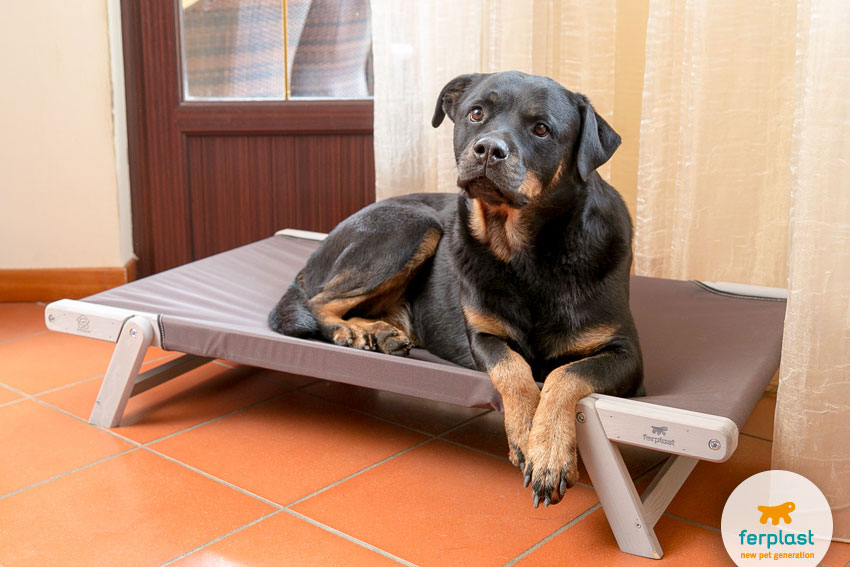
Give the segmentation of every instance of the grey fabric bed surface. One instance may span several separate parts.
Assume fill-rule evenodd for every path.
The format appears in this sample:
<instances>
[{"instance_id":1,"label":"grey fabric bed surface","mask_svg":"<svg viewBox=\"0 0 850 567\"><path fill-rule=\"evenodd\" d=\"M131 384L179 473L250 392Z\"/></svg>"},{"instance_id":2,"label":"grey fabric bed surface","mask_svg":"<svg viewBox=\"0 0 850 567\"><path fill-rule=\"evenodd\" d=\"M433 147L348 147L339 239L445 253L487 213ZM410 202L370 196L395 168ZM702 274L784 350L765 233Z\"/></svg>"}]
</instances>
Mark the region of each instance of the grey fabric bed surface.
<instances>
[{"instance_id":1,"label":"grey fabric bed surface","mask_svg":"<svg viewBox=\"0 0 850 567\"><path fill-rule=\"evenodd\" d=\"M414 349L409 357L397 357L282 336L268 329L266 316L319 243L285 236L275 236L88 297L84 301L159 314L164 348L288 372L370 387L460 405L501 409L501 399L485 374L448 363L421 349ZM631 292L631 303L643 351L647 395L642 401L729 417L741 428L770 379L778 368L785 308L785 301L743 298L715 293L696 283L633 276Z\"/></svg>"}]
</instances>

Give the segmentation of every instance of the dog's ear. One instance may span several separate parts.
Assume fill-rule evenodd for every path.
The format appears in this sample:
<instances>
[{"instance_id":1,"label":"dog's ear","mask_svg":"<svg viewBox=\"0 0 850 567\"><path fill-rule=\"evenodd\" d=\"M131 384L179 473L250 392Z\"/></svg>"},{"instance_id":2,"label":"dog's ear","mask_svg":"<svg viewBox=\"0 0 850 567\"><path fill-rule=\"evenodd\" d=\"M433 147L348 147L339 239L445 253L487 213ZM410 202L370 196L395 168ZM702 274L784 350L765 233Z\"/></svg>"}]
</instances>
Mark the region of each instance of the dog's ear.
<instances>
[{"instance_id":1,"label":"dog's ear","mask_svg":"<svg viewBox=\"0 0 850 567\"><path fill-rule=\"evenodd\" d=\"M434 128L438 127L443 121L446 115L454 122L455 120L454 107L468 87L480 78L481 74L465 74L457 77L448 82L443 88L437 100L433 117L431 123Z\"/></svg>"},{"instance_id":2,"label":"dog's ear","mask_svg":"<svg viewBox=\"0 0 850 567\"><path fill-rule=\"evenodd\" d=\"M585 100L579 104L579 110L581 117L581 132L578 147L576 160L578 171L582 180L586 181L592 172L609 160L621 142L621 138L607 122L599 115L595 111L589 102Z\"/></svg>"}]
</instances>

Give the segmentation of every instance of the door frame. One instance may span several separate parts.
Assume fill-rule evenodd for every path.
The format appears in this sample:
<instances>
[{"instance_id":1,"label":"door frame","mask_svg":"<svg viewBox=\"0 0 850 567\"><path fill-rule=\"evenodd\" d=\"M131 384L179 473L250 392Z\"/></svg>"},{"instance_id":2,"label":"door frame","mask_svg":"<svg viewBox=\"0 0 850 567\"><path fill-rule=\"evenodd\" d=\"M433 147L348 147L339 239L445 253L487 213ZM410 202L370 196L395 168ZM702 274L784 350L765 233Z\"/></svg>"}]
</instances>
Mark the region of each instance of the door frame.
<instances>
[{"instance_id":1,"label":"door frame","mask_svg":"<svg viewBox=\"0 0 850 567\"><path fill-rule=\"evenodd\" d=\"M144 276L194 260L193 251L190 194L183 189L188 186L187 157L187 134L198 135L280 134L285 135L336 134L371 134L373 130L373 100L209 101L183 101L182 63L178 33L180 0L121 0L121 12L125 74L130 182L134 250L138 258L137 275ZM175 69L176 73L163 73L162 69Z\"/></svg>"}]
</instances>

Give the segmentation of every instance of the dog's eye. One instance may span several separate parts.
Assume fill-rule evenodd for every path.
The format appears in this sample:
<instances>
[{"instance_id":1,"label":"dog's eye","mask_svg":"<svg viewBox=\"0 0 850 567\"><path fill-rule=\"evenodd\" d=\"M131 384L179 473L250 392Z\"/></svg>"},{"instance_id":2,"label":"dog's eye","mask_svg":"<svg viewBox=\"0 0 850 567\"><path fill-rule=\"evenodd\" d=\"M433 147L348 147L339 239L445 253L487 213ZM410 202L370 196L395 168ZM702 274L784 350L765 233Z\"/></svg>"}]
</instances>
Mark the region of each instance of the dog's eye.
<instances>
[{"instance_id":1,"label":"dog's eye","mask_svg":"<svg viewBox=\"0 0 850 567\"><path fill-rule=\"evenodd\" d=\"M484 118L483 108L477 106L472 108L469 112L469 119L474 122L480 122Z\"/></svg>"},{"instance_id":2,"label":"dog's eye","mask_svg":"<svg viewBox=\"0 0 850 567\"><path fill-rule=\"evenodd\" d=\"M550 130L546 124L542 123L537 123L532 129L534 134L539 137L545 137L549 134Z\"/></svg>"}]
</instances>

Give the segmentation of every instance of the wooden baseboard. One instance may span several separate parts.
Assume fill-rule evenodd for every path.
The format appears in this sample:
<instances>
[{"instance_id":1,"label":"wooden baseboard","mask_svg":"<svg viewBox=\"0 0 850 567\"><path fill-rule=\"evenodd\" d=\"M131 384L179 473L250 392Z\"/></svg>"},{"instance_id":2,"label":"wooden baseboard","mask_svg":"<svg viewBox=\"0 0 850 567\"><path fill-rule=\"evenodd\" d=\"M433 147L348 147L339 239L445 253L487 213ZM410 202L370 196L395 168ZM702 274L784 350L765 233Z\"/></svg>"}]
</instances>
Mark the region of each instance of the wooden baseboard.
<instances>
[{"instance_id":1,"label":"wooden baseboard","mask_svg":"<svg viewBox=\"0 0 850 567\"><path fill-rule=\"evenodd\" d=\"M0 302L21 302L52 301L63 298L78 299L124 284L135 279L136 259L131 259L124 267L89 268L27 269L0 269Z\"/></svg>"}]
</instances>

